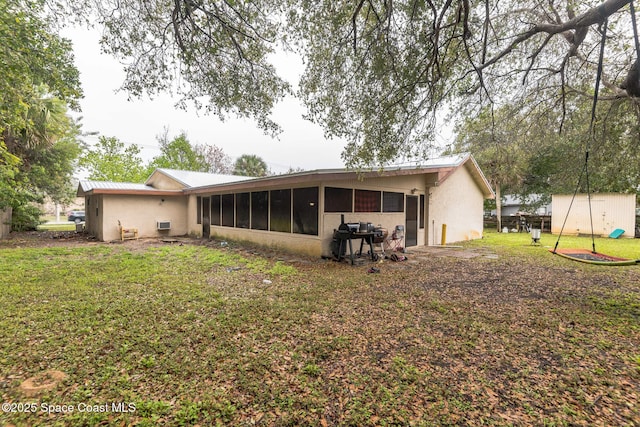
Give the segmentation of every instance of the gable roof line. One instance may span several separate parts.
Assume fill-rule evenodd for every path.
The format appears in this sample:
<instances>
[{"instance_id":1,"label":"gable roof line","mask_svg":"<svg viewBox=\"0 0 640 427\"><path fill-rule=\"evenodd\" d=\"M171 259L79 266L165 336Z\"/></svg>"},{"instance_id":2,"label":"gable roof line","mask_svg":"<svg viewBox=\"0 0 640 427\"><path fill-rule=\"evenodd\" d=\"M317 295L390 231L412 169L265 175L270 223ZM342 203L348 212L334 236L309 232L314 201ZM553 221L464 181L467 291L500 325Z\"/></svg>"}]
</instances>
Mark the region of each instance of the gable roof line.
<instances>
[{"instance_id":1,"label":"gable roof line","mask_svg":"<svg viewBox=\"0 0 640 427\"><path fill-rule=\"evenodd\" d=\"M154 171L145 182L148 186L156 173L161 174L185 188L193 188L208 185L212 185L229 182L239 182L251 179L254 177L249 177L236 175L218 174L214 174L206 172L180 170L164 168L156 168Z\"/></svg>"},{"instance_id":2,"label":"gable roof line","mask_svg":"<svg viewBox=\"0 0 640 427\"><path fill-rule=\"evenodd\" d=\"M466 153L459 156L451 156L450 160L456 158L454 162L430 165L404 166L402 165L362 172L344 169L321 169L284 175L262 177L238 182L232 182L188 188L184 190L186 194L202 194L214 191L234 191L240 189L249 189L268 186L273 183L294 184L324 180L363 179L390 176L400 176L424 174L438 174L438 181L442 182L452 174L458 168L465 165L471 160L470 166L472 170L470 172L486 197L493 198L494 192L471 154Z\"/></svg>"},{"instance_id":3,"label":"gable roof line","mask_svg":"<svg viewBox=\"0 0 640 427\"><path fill-rule=\"evenodd\" d=\"M244 190L256 188L263 188L270 185L279 184L283 185L298 184L309 182L375 178L390 176L403 176L423 174L436 174L438 184L444 181L456 170L461 166L465 166L476 182L485 197L494 198L495 194L489 183L472 155L468 153L432 160L425 165L399 165L376 170L360 171L344 169L321 169L299 172L291 174L254 178L229 175L220 175L160 168L156 169L147 180L145 184L121 183L93 181L80 181L77 195L104 194L173 195L203 194L214 191L218 192ZM186 187L180 189L158 189L148 184L157 172ZM191 185L179 176L195 178L209 178L209 184L201 185Z\"/></svg>"}]
</instances>

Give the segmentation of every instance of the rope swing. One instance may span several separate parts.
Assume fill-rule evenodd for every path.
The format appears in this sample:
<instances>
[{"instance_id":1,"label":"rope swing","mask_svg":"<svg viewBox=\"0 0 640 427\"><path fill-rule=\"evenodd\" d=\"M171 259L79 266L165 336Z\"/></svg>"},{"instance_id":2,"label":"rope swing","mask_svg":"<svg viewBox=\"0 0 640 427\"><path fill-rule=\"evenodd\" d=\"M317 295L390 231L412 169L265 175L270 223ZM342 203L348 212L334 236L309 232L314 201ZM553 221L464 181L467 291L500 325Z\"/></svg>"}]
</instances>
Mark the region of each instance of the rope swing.
<instances>
[{"instance_id":1,"label":"rope swing","mask_svg":"<svg viewBox=\"0 0 640 427\"><path fill-rule=\"evenodd\" d=\"M599 90L602 74L608 20L606 17L604 21L601 25L602 38L601 39L598 65L591 114L591 118L588 132L589 134L585 146L585 154L583 167L560 232L552 253L574 260L599 265L629 265L640 263L640 260L632 260L614 257L598 253L596 249L593 222L589 176L589 153L591 142L595 140L595 132L596 110ZM584 177L587 190L592 247L591 251L580 249L568 249L558 250L558 246L564 230L567 220L576 196L581 186L583 177ZM638 61L640 57L640 45L635 24L635 13L633 7L633 2L630 2L637 57L634 67L638 65Z\"/></svg>"}]
</instances>

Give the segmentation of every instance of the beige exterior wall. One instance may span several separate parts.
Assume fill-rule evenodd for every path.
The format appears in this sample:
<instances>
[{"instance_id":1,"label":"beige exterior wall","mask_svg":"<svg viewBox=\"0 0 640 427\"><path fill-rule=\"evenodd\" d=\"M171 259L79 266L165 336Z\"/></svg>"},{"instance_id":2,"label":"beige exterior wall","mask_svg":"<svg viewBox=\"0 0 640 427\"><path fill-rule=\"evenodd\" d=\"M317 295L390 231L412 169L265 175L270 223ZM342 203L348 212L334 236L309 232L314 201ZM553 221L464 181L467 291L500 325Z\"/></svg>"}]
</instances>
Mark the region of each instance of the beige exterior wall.
<instances>
[{"instance_id":1,"label":"beige exterior wall","mask_svg":"<svg viewBox=\"0 0 640 427\"><path fill-rule=\"evenodd\" d=\"M146 184L160 190L179 190L184 189L185 185L178 182L164 174L157 171L155 171L147 181Z\"/></svg>"},{"instance_id":2,"label":"beige exterior wall","mask_svg":"<svg viewBox=\"0 0 640 427\"><path fill-rule=\"evenodd\" d=\"M0 239L5 238L10 234L11 230L11 224L10 224L12 216L12 208L8 206L5 210L0 210Z\"/></svg>"},{"instance_id":3,"label":"beige exterior wall","mask_svg":"<svg viewBox=\"0 0 640 427\"><path fill-rule=\"evenodd\" d=\"M636 196L632 194L598 193L591 195L591 209L593 221L593 231L595 235L607 236L614 230L619 228L625 230L623 237L633 238L635 234L635 220ZM587 194L578 194L570 208L572 195L552 195L552 219L551 230L553 234L559 234L566 217L567 220L562 234L591 234L591 223L589 211L589 202ZM566 216L570 206L569 217Z\"/></svg>"},{"instance_id":4,"label":"beige exterior wall","mask_svg":"<svg viewBox=\"0 0 640 427\"><path fill-rule=\"evenodd\" d=\"M86 197L86 231L104 241L120 240L118 225L118 219L124 228L138 228L139 237L161 237L185 235L187 231L187 196L171 196L109 195L100 195ZM171 221L171 229L164 231L157 230L157 221Z\"/></svg>"},{"instance_id":5,"label":"beige exterior wall","mask_svg":"<svg viewBox=\"0 0 640 427\"><path fill-rule=\"evenodd\" d=\"M318 257L322 255L322 240L317 236L313 236L300 234L265 231L216 226L211 226L211 236L219 240L228 239L238 241L248 241L269 247L286 250L287 251Z\"/></svg>"},{"instance_id":6,"label":"beige exterior wall","mask_svg":"<svg viewBox=\"0 0 640 427\"><path fill-rule=\"evenodd\" d=\"M426 182L435 178L428 175L415 175L367 179L366 181L355 180L333 181L329 184L315 185L311 183L303 187L319 186L319 213L318 224L319 236L314 236L291 233L285 233L217 226L211 226L211 236L217 239L245 240L272 247L285 248L291 251L303 253L314 256L331 255L330 247L334 230L340 225L341 213L324 213L324 186L343 188L396 192L416 196L419 204L419 195L426 195ZM353 213L344 213L346 222L370 222L376 226L382 226L392 232L396 225L405 225L405 212L393 213ZM203 228L201 224L196 224L196 196L190 196L189 203L189 234L201 237ZM418 228L417 233L418 246L423 245L427 242L427 230ZM480 225L482 226L483 197L478 189L480 202L478 208ZM268 188L255 188L250 191L272 190L291 187L270 187ZM418 216L423 215L424 207L418 206ZM473 189L478 188L472 180Z\"/></svg>"},{"instance_id":7,"label":"beige exterior wall","mask_svg":"<svg viewBox=\"0 0 640 427\"><path fill-rule=\"evenodd\" d=\"M442 225L446 223L446 244L482 238L483 232L483 208L484 198L482 193L466 167L459 167L439 185L430 188L429 206L430 214L426 225L430 232L428 245L441 245L442 231Z\"/></svg>"},{"instance_id":8,"label":"beige exterior wall","mask_svg":"<svg viewBox=\"0 0 640 427\"><path fill-rule=\"evenodd\" d=\"M103 195L97 195L95 196L85 196L85 231L100 240L104 240L104 234L102 224L102 215L98 214L103 211ZM128 207L129 210L132 207Z\"/></svg>"},{"instance_id":9,"label":"beige exterior wall","mask_svg":"<svg viewBox=\"0 0 640 427\"><path fill-rule=\"evenodd\" d=\"M425 175L416 175L412 176L404 176L373 178L362 181L356 180L349 180L332 182L325 186L332 187L404 193L405 197L405 211L406 209L406 196L411 195L417 196L419 201L419 196L426 194L426 184ZM405 218L406 212L390 213L381 212L367 213L354 212L345 214L345 222L369 222L376 226L380 226L387 229L390 234L397 225L405 225ZM322 239L322 254L327 255L331 254L330 246L334 231L340 225L341 213L324 213L322 208L320 214L320 235ZM425 230L418 228L417 233L418 246L425 246L426 239ZM324 207L324 185L320 192L320 206ZM419 206L418 217L423 214L422 207Z\"/></svg>"},{"instance_id":10,"label":"beige exterior wall","mask_svg":"<svg viewBox=\"0 0 640 427\"><path fill-rule=\"evenodd\" d=\"M465 166L458 168L437 186L438 177L437 173L371 178L364 180L352 179L323 183L310 181L303 184L252 187L244 191L262 191L311 187L319 187L318 236L216 226L211 225L211 236L215 238L254 242L259 244L315 256L331 255L330 247L334 230L340 225L341 213L324 213L324 200L325 186L341 188L395 192L405 194L405 208L403 212L345 213L345 222L367 222L386 228L390 234L397 225L406 226L406 206L407 196L416 196L419 205L420 195L424 196L425 206L418 206L418 221L416 227L418 246L440 243L440 228L443 223L448 224L447 243L482 237L483 192ZM172 230L165 235L187 235L198 237L203 236L203 225L197 223L197 195L169 197L140 195L121 195L110 194L86 197L87 230L98 238L106 241L119 239L117 223L119 219L125 227L137 227L141 237L163 236L156 229L156 221L172 221ZM156 173L153 186L172 189L176 182ZM420 228L420 217L424 217L424 227ZM224 192L199 195L205 197Z\"/></svg>"},{"instance_id":11,"label":"beige exterior wall","mask_svg":"<svg viewBox=\"0 0 640 427\"><path fill-rule=\"evenodd\" d=\"M187 203L187 229L188 227L187 235L195 237L202 237L203 233L203 229L202 224L197 224L197 196L193 195L189 195Z\"/></svg>"}]
</instances>

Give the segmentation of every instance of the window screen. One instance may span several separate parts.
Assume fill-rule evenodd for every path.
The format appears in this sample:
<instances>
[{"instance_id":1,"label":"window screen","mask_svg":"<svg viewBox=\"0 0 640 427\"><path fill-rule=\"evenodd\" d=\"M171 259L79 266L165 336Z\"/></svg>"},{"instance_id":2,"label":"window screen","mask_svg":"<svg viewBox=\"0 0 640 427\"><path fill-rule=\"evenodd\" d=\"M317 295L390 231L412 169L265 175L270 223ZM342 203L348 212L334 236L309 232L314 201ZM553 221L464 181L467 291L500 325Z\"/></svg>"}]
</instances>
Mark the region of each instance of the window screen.
<instances>
[{"instance_id":1,"label":"window screen","mask_svg":"<svg viewBox=\"0 0 640 427\"><path fill-rule=\"evenodd\" d=\"M312 187L308 188L293 189L293 232L299 234L318 235L318 196L319 192L318 187Z\"/></svg>"},{"instance_id":2,"label":"window screen","mask_svg":"<svg viewBox=\"0 0 640 427\"><path fill-rule=\"evenodd\" d=\"M235 216L234 215L234 194L226 194L221 196L222 204L222 226L233 227L235 222L234 220Z\"/></svg>"},{"instance_id":3,"label":"window screen","mask_svg":"<svg viewBox=\"0 0 640 427\"><path fill-rule=\"evenodd\" d=\"M284 190L274 190L270 191L270 231L287 232L291 232L291 189L286 189Z\"/></svg>"},{"instance_id":4,"label":"window screen","mask_svg":"<svg viewBox=\"0 0 640 427\"><path fill-rule=\"evenodd\" d=\"M404 212L404 194L395 192L383 192L383 212Z\"/></svg>"},{"instance_id":5,"label":"window screen","mask_svg":"<svg viewBox=\"0 0 640 427\"><path fill-rule=\"evenodd\" d=\"M250 193L236 193L236 219L235 226L238 228L249 228L249 222L250 214L249 216L250 206Z\"/></svg>"},{"instance_id":6,"label":"window screen","mask_svg":"<svg viewBox=\"0 0 640 427\"><path fill-rule=\"evenodd\" d=\"M251 192L251 229L268 230L269 198L269 194L266 190L261 192Z\"/></svg>"},{"instance_id":7,"label":"window screen","mask_svg":"<svg viewBox=\"0 0 640 427\"><path fill-rule=\"evenodd\" d=\"M355 190L355 212L381 212L381 194L379 191L359 190Z\"/></svg>"},{"instance_id":8,"label":"window screen","mask_svg":"<svg viewBox=\"0 0 640 427\"><path fill-rule=\"evenodd\" d=\"M325 193L324 212L353 212L352 206L353 204L352 196L353 198L353 190L351 189L327 187L325 189Z\"/></svg>"},{"instance_id":9,"label":"window screen","mask_svg":"<svg viewBox=\"0 0 640 427\"><path fill-rule=\"evenodd\" d=\"M221 199L220 195L212 195L211 198L211 222L210 220L211 225L221 225Z\"/></svg>"}]
</instances>

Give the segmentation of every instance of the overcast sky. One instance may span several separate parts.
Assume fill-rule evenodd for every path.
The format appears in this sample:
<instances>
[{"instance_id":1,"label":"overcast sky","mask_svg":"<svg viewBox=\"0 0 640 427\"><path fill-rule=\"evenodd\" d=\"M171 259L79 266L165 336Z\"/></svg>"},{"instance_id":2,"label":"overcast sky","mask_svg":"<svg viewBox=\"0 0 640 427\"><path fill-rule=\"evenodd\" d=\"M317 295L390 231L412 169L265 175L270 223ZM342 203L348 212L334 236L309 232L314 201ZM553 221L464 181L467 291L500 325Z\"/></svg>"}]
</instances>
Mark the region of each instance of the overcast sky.
<instances>
[{"instance_id":1,"label":"overcast sky","mask_svg":"<svg viewBox=\"0 0 640 427\"><path fill-rule=\"evenodd\" d=\"M264 159L274 173L284 172L291 167L307 170L344 167L340 155L345 142L325 139L321 128L303 119L304 109L297 100L288 98L277 105L272 117L284 128L278 139L271 138L263 133L252 120L238 119L231 117L222 123L217 117L197 113L194 108L187 112L174 108L174 101L167 95L152 100L145 98L128 101L126 93L117 91L124 79L122 67L114 58L100 52L98 30L68 29L61 34L73 41L76 65L80 72L84 97L81 101L83 132L97 132L100 136L115 137L126 144L136 144L142 148L142 157L146 161L159 154L157 137L165 127L169 127L169 137L175 137L183 130L192 144L206 144L220 146L233 160L244 154L255 154ZM303 69L302 62L295 55L277 55L276 64L282 76L295 84ZM99 136L89 136L84 140L91 145L97 143ZM447 137L439 136L440 143L445 145Z\"/></svg>"}]
</instances>

